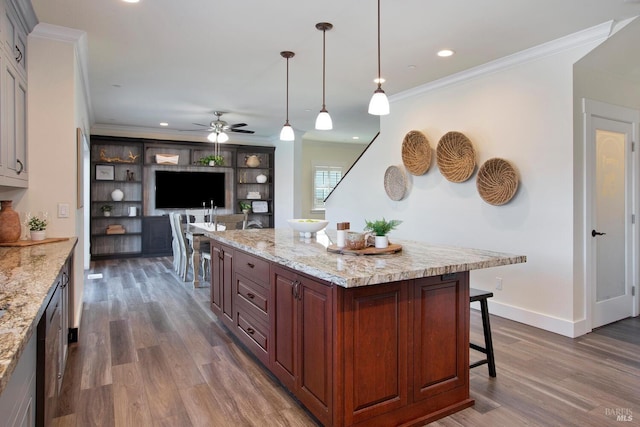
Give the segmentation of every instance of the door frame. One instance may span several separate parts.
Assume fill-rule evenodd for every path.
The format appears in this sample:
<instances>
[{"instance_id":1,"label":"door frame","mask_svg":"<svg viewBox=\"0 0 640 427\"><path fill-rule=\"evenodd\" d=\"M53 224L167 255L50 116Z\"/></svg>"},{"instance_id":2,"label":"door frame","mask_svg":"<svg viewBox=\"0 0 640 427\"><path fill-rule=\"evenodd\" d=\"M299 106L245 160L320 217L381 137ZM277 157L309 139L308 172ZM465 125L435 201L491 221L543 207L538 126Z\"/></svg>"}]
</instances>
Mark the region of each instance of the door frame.
<instances>
[{"instance_id":1,"label":"door frame","mask_svg":"<svg viewBox=\"0 0 640 427\"><path fill-rule=\"evenodd\" d=\"M595 170L595 144L592 126L594 117L631 124L632 128L631 143L638 146L638 140L640 120L640 111L598 101L582 98L583 120L583 148L584 164L582 177L584 192L583 199L584 207L583 236L584 241L583 264L584 286L584 310L586 322L586 332L591 332L593 328L593 315L592 311L593 295L595 288L595 260L596 256L593 239L589 237L595 217L595 178L591 172ZM628 259L631 263L631 285L636 288L632 301L632 316L638 316L640 309L640 302L638 285L639 279L639 269L640 239L638 223L640 219L639 214L639 198L637 194L640 189L639 174L639 155L640 147L636 146L631 153L631 200L626 202L631 203L631 210L636 219L631 225L631 253Z\"/></svg>"}]
</instances>

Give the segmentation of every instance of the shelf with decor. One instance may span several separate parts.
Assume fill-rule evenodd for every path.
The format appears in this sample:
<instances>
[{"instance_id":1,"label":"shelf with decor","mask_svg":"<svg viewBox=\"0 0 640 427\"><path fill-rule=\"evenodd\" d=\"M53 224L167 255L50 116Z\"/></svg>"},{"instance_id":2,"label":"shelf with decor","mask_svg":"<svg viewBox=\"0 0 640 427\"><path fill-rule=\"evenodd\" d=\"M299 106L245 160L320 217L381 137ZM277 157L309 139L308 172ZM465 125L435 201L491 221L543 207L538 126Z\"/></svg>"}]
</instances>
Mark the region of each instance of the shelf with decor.
<instances>
[{"instance_id":1,"label":"shelf with decor","mask_svg":"<svg viewBox=\"0 0 640 427\"><path fill-rule=\"evenodd\" d=\"M127 142L97 137L91 137L91 174L90 217L91 253L92 257L136 256L141 254L143 194L143 144L135 141Z\"/></svg>"},{"instance_id":2,"label":"shelf with decor","mask_svg":"<svg viewBox=\"0 0 640 427\"><path fill-rule=\"evenodd\" d=\"M250 205L247 224L251 228L273 228L275 223L274 212L274 159L275 149L270 147L247 147L238 147L236 154L236 175L235 192L238 212L242 211L241 202Z\"/></svg>"}]
</instances>

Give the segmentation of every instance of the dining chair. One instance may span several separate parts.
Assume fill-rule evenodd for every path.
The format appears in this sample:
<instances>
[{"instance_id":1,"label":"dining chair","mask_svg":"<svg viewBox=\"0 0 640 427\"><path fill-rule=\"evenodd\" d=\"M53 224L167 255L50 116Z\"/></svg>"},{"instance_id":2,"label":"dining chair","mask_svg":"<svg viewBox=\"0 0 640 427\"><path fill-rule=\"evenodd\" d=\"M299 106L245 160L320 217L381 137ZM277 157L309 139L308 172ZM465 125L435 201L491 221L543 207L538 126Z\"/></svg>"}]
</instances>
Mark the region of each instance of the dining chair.
<instances>
[{"instance_id":1,"label":"dining chair","mask_svg":"<svg viewBox=\"0 0 640 427\"><path fill-rule=\"evenodd\" d=\"M179 241L179 237L177 234L174 217L174 214L169 214L170 225L172 237L173 266L175 272L177 273L180 271L181 259L181 254Z\"/></svg>"},{"instance_id":2,"label":"dining chair","mask_svg":"<svg viewBox=\"0 0 640 427\"><path fill-rule=\"evenodd\" d=\"M180 258L181 259L179 275L185 282L187 279L189 268L193 264L192 257L192 249L185 236L185 228L182 222L182 215L178 213L173 213L174 217L174 223L176 227L176 233L178 237L178 241L181 253ZM194 272L195 275L195 269Z\"/></svg>"},{"instance_id":3,"label":"dining chair","mask_svg":"<svg viewBox=\"0 0 640 427\"><path fill-rule=\"evenodd\" d=\"M190 224L193 223L204 223L209 221L210 209L186 209L185 211L186 223Z\"/></svg>"},{"instance_id":4,"label":"dining chair","mask_svg":"<svg viewBox=\"0 0 640 427\"><path fill-rule=\"evenodd\" d=\"M218 215L214 216L214 223L217 230L217 225L220 224L225 226L227 230L233 230L242 229L242 230L246 229L247 221L247 214L241 213L243 214L232 214Z\"/></svg>"}]
</instances>

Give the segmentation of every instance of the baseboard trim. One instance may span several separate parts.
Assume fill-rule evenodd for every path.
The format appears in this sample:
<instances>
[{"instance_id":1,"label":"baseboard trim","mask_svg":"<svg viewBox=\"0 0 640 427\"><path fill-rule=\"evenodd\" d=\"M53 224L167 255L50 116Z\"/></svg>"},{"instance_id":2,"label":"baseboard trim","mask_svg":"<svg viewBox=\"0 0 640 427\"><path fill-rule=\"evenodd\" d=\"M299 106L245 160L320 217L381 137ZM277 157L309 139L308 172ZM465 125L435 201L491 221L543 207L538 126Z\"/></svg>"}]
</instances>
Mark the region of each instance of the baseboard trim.
<instances>
[{"instance_id":1,"label":"baseboard trim","mask_svg":"<svg viewBox=\"0 0 640 427\"><path fill-rule=\"evenodd\" d=\"M589 332L586 327L586 320L572 321L555 317L513 306L490 299L488 301L490 314L505 318L568 337L573 338L583 335ZM471 308L479 309L479 303L472 303Z\"/></svg>"}]
</instances>

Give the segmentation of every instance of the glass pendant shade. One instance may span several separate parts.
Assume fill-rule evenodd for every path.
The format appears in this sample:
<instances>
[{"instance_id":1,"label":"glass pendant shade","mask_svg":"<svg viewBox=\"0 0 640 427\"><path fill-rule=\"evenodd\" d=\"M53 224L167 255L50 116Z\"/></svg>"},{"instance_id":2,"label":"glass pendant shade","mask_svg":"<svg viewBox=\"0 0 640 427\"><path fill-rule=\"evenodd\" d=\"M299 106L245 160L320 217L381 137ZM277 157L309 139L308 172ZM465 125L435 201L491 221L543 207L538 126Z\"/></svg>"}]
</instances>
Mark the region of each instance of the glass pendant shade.
<instances>
[{"instance_id":1,"label":"glass pendant shade","mask_svg":"<svg viewBox=\"0 0 640 427\"><path fill-rule=\"evenodd\" d=\"M293 129L289 123L288 120L284 125L280 133L280 140L285 141L294 141L295 139L295 135Z\"/></svg>"},{"instance_id":2,"label":"glass pendant shade","mask_svg":"<svg viewBox=\"0 0 640 427\"><path fill-rule=\"evenodd\" d=\"M217 134L215 132L211 132L207 137L208 140L213 143L217 142Z\"/></svg>"},{"instance_id":3,"label":"glass pendant shade","mask_svg":"<svg viewBox=\"0 0 640 427\"><path fill-rule=\"evenodd\" d=\"M223 143L228 141L229 140L229 136L224 132L220 132L220 133L218 136L217 140L219 143Z\"/></svg>"},{"instance_id":4,"label":"glass pendant shade","mask_svg":"<svg viewBox=\"0 0 640 427\"><path fill-rule=\"evenodd\" d=\"M222 143L227 142L229 139L228 135L224 132L216 133L218 132L211 132L207 137L207 138L210 142L217 143L215 142Z\"/></svg>"},{"instance_id":5,"label":"glass pendant shade","mask_svg":"<svg viewBox=\"0 0 640 427\"><path fill-rule=\"evenodd\" d=\"M327 110L323 108L318 115L316 119L315 125L315 129L320 130L331 130L332 128L332 120Z\"/></svg>"},{"instance_id":6,"label":"glass pendant shade","mask_svg":"<svg viewBox=\"0 0 640 427\"><path fill-rule=\"evenodd\" d=\"M370 101L368 109L368 113L374 115L388 115L390 111L389 101L384 91L380 88L376 89Z\"/></svg>"}]
</instances>

